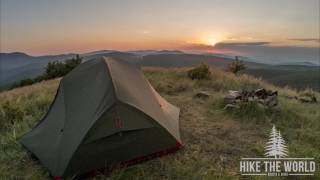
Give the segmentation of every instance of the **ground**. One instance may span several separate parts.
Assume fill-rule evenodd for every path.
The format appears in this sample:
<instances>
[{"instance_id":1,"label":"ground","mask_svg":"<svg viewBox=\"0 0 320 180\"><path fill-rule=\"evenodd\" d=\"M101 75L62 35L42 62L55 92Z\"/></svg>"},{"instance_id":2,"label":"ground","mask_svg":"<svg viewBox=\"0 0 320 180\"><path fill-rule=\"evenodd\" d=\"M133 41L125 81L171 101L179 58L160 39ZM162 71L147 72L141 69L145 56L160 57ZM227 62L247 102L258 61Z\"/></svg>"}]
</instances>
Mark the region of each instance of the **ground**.
<instances>
[{"instance_id":1,"label":"ground","mask_svg":"<svg viewBox=\"0 0 320 180\"><path fill-rule=\"evenodd\" d=\"M146 77L157 91L167 100L181 109L180 120L180 129L184 148L174 154L146 162L142 164L126 168L116 170L110 173L101 173L91 179L215 179L219 178L228 179L237 179L241 177L239 173L239 161L241 157L263 157L265 144L268 140L268 136L273 124L280 130L289 148L289 156L294 157L314 157L318 166L320 162L320 103L303 103L292 97L302 94L290 89L280 88L246 75L236 75L216 69L211 69L211 80L192 80L187 77L186 69L173 69L143 68ZM16 141L24 134L31 130L34 125L42 118L47 111L54 97L60 79L56 79L0 93L0 175L0 179L50 179L48 172L38 161L32 159L27 151ZM274 108L263 108L255 104L251 104L235 110L224 110L224 97L229 90L245 90L255 89L260 87L279 91L279 105ZM194 98L194 94L203 90L207 91L211 96L207 99ZM319 93L308 90L310 92L320 99ZM320 178L319 167L314 179Z\"/></svg>"}]
</instances>

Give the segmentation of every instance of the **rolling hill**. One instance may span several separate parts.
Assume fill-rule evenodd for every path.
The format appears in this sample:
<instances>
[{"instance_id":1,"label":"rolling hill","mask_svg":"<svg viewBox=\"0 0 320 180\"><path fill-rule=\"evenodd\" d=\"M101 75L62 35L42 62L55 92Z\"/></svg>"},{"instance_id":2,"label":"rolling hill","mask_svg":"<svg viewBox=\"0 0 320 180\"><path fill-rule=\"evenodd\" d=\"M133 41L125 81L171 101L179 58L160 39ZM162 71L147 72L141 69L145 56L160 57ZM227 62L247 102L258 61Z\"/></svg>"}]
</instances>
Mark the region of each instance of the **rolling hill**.
<instances>
[{"instance_id":1,"label":"rolling hill","mask_svg":"<svg viewBox=\"0 0 320 180\"><path fill-rule=\"evenodd\" d=\"M191 80L187 77L186 68L165 69L161 68L144 68L144 74L156 90L171 103L181 108L180 123L180 129L184 148L177 153L127 168L119 169L109 172L100 172L94 179L190 179L211 179L224 178L235 179L242 178L239 174L239 158L244 157L263 157L265 144L268 140L268 135L273 123L280 130L287 143L291 157L314 157L318 165L320 161L320 145L319 141L320 135L320 103L303 103L292 97L301 95L296 91L277 87L247 75L236 76L230 73L215 68L211 69L211 80ZM1 137L0 160L0 179L50 179L47 170L37 161L33 159L30 155L17 141L22 135L29 131L46 113L53 99L60 80L56 79L0 93L0 127ZM257 88L263 88L279 91L279 105L273 108L263 108L255 104L246 105L239 109L229 110L224 110L224 98L228 90L248 90ZM205 90L211 95L208 99L195 98L193 94ZM320 100L320 93L312 92L316 97ZM320 178L319 170L314 178Z\"/></svg>"},{"instance_id":2,"label":"rolling hill","mask_svg":"<svg viewBox=\"0 0 320 180\"><path fill-rule=\"evenodd\" d=\"M170 51L166 50L160 51L149 50L137 51L131 51L125 52L109 50L101 50L98 51L81 54L85 61L99 57L106 56L122 59L132 63L136 63L142 66L163 67L167 68L186 67L193 66L202 62L226 70L229 63L233 61L233 59L226 56L222 56L210 54L192 54L179 51ZM303 63L290 65L274 65L257 63L250 61L245 61L247 68L247 70L243 72L260 78L280 86L288 86L300 90L311 88L320 92L320 66L312 64L307 64ZM61 61L75 56L75 54L68 54L45 56L32 56L22 53L0 53L0 89L5 89L11 86L15 82L28 78L33 78L41 74L48 62L55 61Z\"/></svg>"},{"instance_id":3,"label":"rolling hill","mask_svg":"<svg viewBox=\"0 0 320 180\"><path fill-rule=\"evenodd\" d=\"M7 87L11 85L15 82L28 78L32 78L41 74L44 70L44 68L49 62L54 61L62 61L68 58L75 56L75 54L56 55L48 56L31 56L24 53L16 52L14 53L0 53L0 88L3 87Z\"/></svg>"}]
</instances>

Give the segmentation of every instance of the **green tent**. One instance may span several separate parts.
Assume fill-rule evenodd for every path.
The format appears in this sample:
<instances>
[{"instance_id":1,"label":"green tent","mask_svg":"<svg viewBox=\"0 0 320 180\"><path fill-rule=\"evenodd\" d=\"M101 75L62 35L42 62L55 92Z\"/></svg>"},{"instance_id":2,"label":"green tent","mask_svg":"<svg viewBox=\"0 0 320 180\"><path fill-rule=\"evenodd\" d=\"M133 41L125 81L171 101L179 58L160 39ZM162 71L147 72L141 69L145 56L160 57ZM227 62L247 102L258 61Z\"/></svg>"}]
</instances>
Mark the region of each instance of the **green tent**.
<instances>
[{"instance_id":1,"label":"green tent","mask_svg":"<svg viewBox=\"0 0 320 180\"><path fill-rule=\"evenodd\" d=\"M102 58L88 61L80 65L62 79L54 101L45 117L40 121L32 131L23 136L20 142L37 157L44 166L48 168L53 177L68 177L85 173L98 169L121 164L128 164L138 162L149 157L159 156L180 148L181 144L179 129L179 109L169 103L158 94L148 82L139 68L121 60L109 58Z\"/></svg>"}]
</instances>

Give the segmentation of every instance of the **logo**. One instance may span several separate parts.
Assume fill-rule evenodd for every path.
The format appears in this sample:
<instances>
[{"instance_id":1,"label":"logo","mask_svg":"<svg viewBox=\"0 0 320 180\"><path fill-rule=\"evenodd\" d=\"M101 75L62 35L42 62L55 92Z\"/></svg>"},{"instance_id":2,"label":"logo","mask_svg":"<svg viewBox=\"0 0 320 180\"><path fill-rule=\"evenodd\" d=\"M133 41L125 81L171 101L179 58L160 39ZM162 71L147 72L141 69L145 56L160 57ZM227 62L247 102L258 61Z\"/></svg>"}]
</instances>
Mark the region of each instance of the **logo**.
<instances>
[{"instance_id":1,"label":"logo","mask_svg":"<svg viewBox=\"0 0 320 180\"><path fill-rule=\"evenodd\" d=\"M274 157L275 159L279 158L283 158L288 156L287 153L288 155L287 145L286 147L285 142L280 133L280 131L277 131L275 127L274 125L271 131L269 141L267 142L267 146L265 147L266 151L265 156L268 157Z\"/></svg>"},{"instance_id":2,"label":"logo","mask_svg":"<svg viewBox=\"0 0 320 180\"><path fill-rule=\"evenodd\" d=\"M290 158L289 155L288 148L285 141L281 135L280 131L273 125L271 130L269 139L265 147L265 158L241 158L240 163L240 171L241 175L246 176L313 176L316 170L316 164L313 158Z\"/></svg>"}]
</instances>

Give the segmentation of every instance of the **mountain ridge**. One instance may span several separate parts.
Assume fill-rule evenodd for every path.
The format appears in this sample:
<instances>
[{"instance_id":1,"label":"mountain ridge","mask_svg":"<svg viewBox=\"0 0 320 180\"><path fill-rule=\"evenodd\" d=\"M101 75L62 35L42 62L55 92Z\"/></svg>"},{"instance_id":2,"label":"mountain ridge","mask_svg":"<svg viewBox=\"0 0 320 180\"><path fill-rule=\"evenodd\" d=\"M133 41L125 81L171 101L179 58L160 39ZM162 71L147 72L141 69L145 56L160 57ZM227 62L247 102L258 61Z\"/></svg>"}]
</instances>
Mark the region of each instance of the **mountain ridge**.
<instances>
[{"instance_id":1,"label":"mountain ridge","mask_svg":"<svg viewBox=\"0 0 320 180\"><path fill-rule=\"evenodd\" d=\"M85 61L104 56L108 56L125 60L132 63L136 63L142 66L150 66L170 68L183 67L190 67L203 62L220 68L226 70L229 64L234 60L231 56L227 55L204 53L192 53L176 50L144 50L128 51L106 50L99 50L80 54ZM248 58L242 57L247 67L246 73L250 74L257 77L261 77L270 82L283 86L287 85L301 89L309 87L320 91L320 85L316 82L320 77L320 66L316 66L299 64L281 64L279 65L265 64L258 62L253 62L253 59L248 60ZM43 73L44 69L48 62L57 61L62 61L66 59L74 57L77 54L71 53L54 55L34 56L19 52L14 52L12 53L0 53L0 88L8 88L14 83L27 78L33 78ZM298 79L300 81L305 81L304 85L295 86L294 79ZM279 80L270 76L270 74L280 74ZM311 73L310 78L302 73L301 72Z\"/></svg>"}]
</instances>

